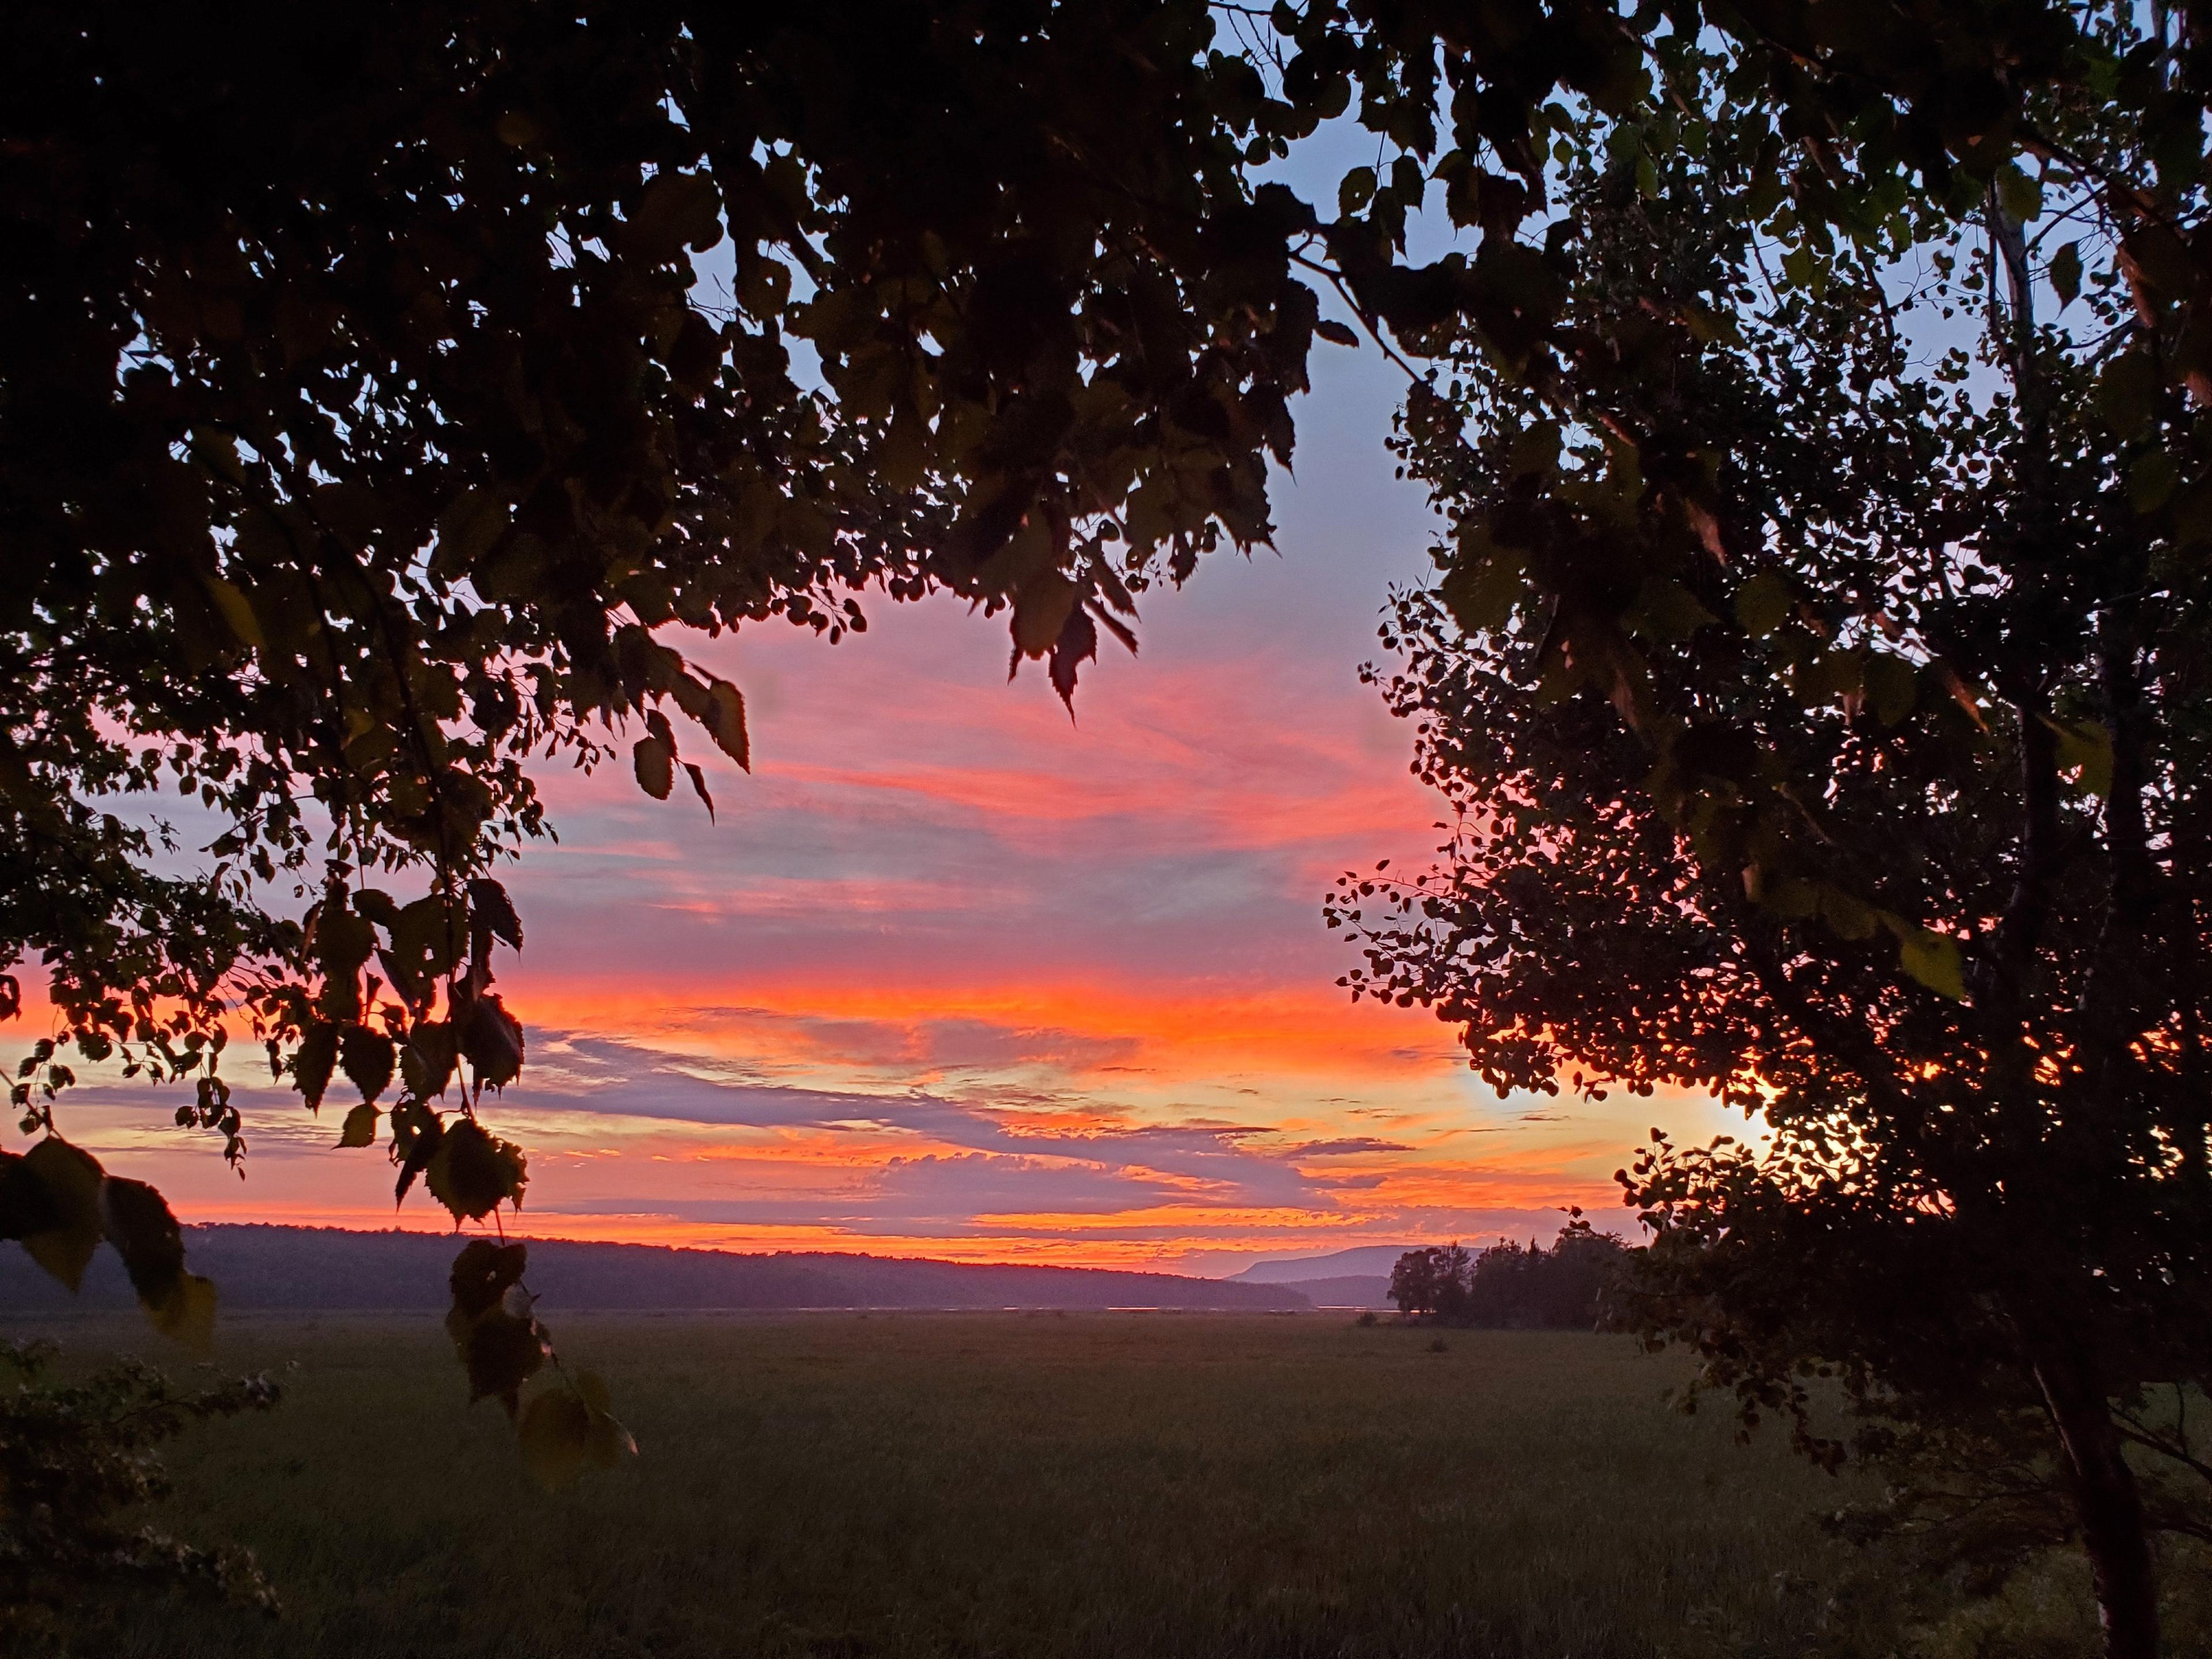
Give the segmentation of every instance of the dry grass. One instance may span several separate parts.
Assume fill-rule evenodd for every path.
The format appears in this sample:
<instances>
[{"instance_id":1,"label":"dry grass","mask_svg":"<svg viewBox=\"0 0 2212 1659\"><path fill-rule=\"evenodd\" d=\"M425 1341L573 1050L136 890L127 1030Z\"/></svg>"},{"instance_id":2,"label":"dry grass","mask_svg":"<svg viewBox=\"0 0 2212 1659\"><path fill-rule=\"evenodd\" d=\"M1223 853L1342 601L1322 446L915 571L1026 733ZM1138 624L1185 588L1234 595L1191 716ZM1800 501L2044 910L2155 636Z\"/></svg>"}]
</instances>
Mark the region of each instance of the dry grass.
<instances>
[{"instance_id":1,"label":"dry grass","mask_svg":"<svg viewBox=\"0 0 2212 1659\"><path fill-rule=\"evenodd\" d=\"M1672 1370L1617 1339L1541 1333L1455 1333L1437 1353L1429 1332L1321 1316L952 1315L589 1318L557 1322L567 1356L608 1372L644 1453L632 1466L550 1498L526 1484L495 1406L464 1409L459 1375L435 1323L420 1319L236 1319L224 1335L223 1369L276 1368L289 1396L275 1417L217 1426L178 1453L174 1522L195 1537L250 1542L288 1600L281 1621L169 1603L120 1611L83 1636L82 1651L141 1659L462 1656L1543 1656L1545 1659L1886 1651L1885 1609L1875 1591L1838 1592L1855 1561L1808 1519L1844 1493L1772 1443L1739 1448L1717 1417L1681 1418L1660 1399ZM88 1320L70 1334L79 1354L137 1337L131 1327Z\"/></svg>"}]
</instances>

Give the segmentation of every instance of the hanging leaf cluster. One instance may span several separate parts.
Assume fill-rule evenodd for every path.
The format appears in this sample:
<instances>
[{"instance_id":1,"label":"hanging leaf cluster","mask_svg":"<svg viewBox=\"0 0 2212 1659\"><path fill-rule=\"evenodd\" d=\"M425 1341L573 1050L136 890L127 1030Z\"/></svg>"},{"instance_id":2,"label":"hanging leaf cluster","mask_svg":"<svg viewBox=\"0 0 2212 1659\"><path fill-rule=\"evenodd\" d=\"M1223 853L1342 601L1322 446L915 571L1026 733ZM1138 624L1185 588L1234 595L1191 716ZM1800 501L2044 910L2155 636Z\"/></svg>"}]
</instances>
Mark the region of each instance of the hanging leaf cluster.
<instances>
[{"instance_id":1,"label":"hanging leaf cluster","mask_svg":"<svg viewBox=\"0 0 2212 1659\"><path fill-rule=\"evenodd\" d=\"M611 1394L603 1378L586 1370L571 1377L561 1368L549 1334L534 1315L534 1299L522 1281L527 1259L526 1245L477 1239L466 1245L456 1260L451 1278L453 1301L446 1325L469 1376L471 1401L496 1398L517 1425L520 1454L530 1474L549 1490L569 1485L587 1466L611 1469L637 1451L635 1437L612 1416ZM524 1404L521 1390L550 1364L554 1373Z\"/></svg>"},{"instance_id":2,"label":"hanging leaf cluster","mask_svg":"<svg viewBox=\"0 0 2212 1659\"><path fill-rule=\"evenodd\" d=\"M212 1334L216 1291L210 1280L187 1272L180 1225L159 1193L143 1182L108 1174L89 1153L57 1136L47 1135L23 1154L0 1151L0 1240L17 1240L44 1271L74 1292L103 1242L119 1255L141 1305L156 1328L174 1340L204 1350Z\"/></svg>"}]
</instances>

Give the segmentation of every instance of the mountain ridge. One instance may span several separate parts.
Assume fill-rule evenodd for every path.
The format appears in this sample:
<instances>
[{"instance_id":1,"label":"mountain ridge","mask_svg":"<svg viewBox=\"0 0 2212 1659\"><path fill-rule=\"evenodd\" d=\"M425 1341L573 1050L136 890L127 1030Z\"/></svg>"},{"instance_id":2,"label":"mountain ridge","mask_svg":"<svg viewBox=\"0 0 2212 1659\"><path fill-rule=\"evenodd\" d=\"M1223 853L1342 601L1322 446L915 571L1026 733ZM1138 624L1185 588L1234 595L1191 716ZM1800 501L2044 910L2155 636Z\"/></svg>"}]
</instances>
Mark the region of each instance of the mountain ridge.
<instances>
[{"instance_id":1,"label":"mountain ridge","mask_svg":"<svg viewBox=\"0 0 2212 1659\"><path fill-rule=\"evenodd\" d=\"M1254 1284L1285 1284L1292 1282L1380 1273L1386 1278L1401 1255L1420 1247L1410 1244L1389 1244L1356 1247L1319 1255L1287 1258L1270 1258L1251 1263L1238 1273L1228 1276L1228 1282Z\"/></svg>"},{"instance_id":2,"label":"mountain ridge","mask_svg":"<svg viewBox=\"0 0 2212 1659\"><path fill-rule=\"evenodd\" d=\"M1352 1309L1381 1310L1392 1306L1389 1294L1390 1278L1378 1274L1347 1274L1283 1282L1279 1287L1304 1296L1318 1309Z\"/></svg>"},{"instance_id":3,"label":"mountain ridge","mask_svg":"<svg viewBox=\"0 0 2212 1659\"><path fill-rule=\"evenodd\" d=\"M831 1252L741 1253L668 1246L527 1238L530 1286L551 1307L690 1310L1174 1308L1194 1310L1305 1311L1312 1302L1288 1287L1122 1270L964 1262ZM449 1299L447 1273L459 1240L453 1234L216 1223L184 1229L190 1267L216 1281L222 1305L234 1310L443 1311ZM119 1261L106 1249L97 1255L76 1297L53 1282L21 1250L0 1250L0 1309L24 1314L131 1306L133 1299Z\"/></svg>"}]
</instances>

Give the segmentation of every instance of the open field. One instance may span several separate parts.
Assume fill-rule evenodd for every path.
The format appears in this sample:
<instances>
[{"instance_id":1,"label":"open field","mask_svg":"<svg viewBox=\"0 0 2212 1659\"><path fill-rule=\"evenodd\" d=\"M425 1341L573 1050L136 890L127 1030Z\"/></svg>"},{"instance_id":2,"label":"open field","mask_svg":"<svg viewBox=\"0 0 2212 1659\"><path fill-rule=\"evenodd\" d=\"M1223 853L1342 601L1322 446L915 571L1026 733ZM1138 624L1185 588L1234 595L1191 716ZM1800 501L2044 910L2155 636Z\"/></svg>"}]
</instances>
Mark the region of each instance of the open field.
<instances>
[{"instance_id":1,"label":"open field","mask_svg":"<svg viewBox=\"0 0 2212 1659\"><path fill-rule=\"evenodd\" d=\"M1674 1370L1617 1339L1551 1333L1432 1333L1322 1316L957 1315L585 1317L555 1321L567 1358L607 1371L643 1456L556 1498L528 1485L495 1405L464 1408L462 1380L435 1322L418 1316L231 1320L218 1357L225 1370L270 1367L288 1390L276 1415L216 1425L177 1450L174 1522L191 1537L251 1543L287 1599L283 1619L161 1603L86 1632L82 1650L125 1659L389 1656L1735 1656L1888 1651L1887 1612L1865 1559L1823 1539L1808 1514L1843 1497L1838 1482L1792 1462L1777 1437L1739 1448L1718 1413L1685 1419L1659 1398ZM141 1343L137 1325L103 1318L59 1327L75 1355Z\"/></svg>"}]
</instances>

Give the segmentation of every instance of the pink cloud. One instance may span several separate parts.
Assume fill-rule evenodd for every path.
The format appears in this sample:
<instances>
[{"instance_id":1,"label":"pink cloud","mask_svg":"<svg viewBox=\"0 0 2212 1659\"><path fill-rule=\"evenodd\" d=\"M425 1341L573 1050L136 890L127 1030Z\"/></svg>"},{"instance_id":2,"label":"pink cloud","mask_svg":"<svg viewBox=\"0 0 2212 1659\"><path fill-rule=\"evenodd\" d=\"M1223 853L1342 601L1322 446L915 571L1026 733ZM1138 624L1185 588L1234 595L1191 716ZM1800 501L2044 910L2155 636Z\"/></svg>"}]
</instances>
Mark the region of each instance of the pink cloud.
<instances>
[{"instance_id":1,"label":"pink cloud","mask_svg":"<svg viewBox=\"0 0 2212 1659\"><path fill-rule=\"evenodd\" d=\"M1146 595L1139 660L1111 646L1085 673L1073 722L1033 665L1008 685L1004 628L946 603L871 607L872 628L835 647L774 624L714 641L675 640L744 690L756 770L740 775L700 736L678 733L717 797L717 822L692 799L643 798L621 757L591 776L556 766L542 781L561 843L535 847L511 879L529 941L500 985L531 1028L532 1065L487 1115L532 1149L523 1234L1225 1270L1247 1257L1553 1228L1565 1203L1610 1213L1609 1174L1653 1114L1696 1129L1717 1121L1703 1103L1499 1103L1470 1079L1451 1036L1423 1011L1352 1004L1331 982L1349 958L1319 923L1320 894L1340 868L1426 855L1439 805L1407 775L1411 738L1356 679L1388 582L1421 577L1429 526L1378 446L1395 387L1355 380L1313 399L1298 489L1284 489L1282 554L1213 560L1183 593ZM186 1218L392 1224L392 1172L380 1152L336 1152L333 1115L316 1121L266 1084L246 1092L252 1153L240 1184L199 1138L164 1127L170 1097L103 1087L64 1112L64 1129L170 1192ZM445 1215L416 1197L399 1223L438 1229Z\"/></svg>"}]
</instances>

